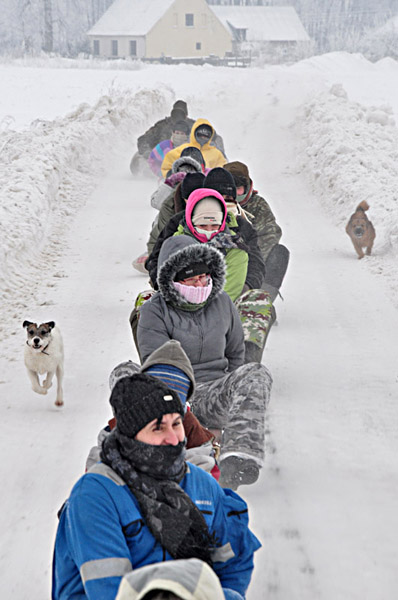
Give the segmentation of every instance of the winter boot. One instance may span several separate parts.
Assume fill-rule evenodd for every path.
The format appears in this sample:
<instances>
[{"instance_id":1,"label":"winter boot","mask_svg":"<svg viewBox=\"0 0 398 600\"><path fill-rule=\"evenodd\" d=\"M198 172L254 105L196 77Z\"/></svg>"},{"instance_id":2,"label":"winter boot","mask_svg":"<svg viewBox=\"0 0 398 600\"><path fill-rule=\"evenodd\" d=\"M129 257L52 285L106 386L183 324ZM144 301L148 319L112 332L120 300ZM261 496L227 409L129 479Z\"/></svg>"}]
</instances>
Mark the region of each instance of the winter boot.
<instances>
[{"instance_id":1,"label":"winter boot","mask_svg":"<svg viewBox=\"0 0 398 600\"><path fill-rule=\"evenodd\" d=\"M221 460L220 465L219 464L221 473L219 482L222 487L227 487L235 491L240 485L249 485L255 483L259 476L259 467L254 459L247 458L243 458L233 455Z\"/></svg>"},{"instance_id":2,"label":"winter boot","mask_svg":"<svg viewBox=\"0 0 398 600\"><path fill-rule=\"evenodd\" d=\"M288 266L290 254L288 249L281 244L276 244L270 252L265 262L265 275L263 285L260 287L271 294L272 303L279 293L279 290L282 284Z\"/></svg>"}]
</instances>

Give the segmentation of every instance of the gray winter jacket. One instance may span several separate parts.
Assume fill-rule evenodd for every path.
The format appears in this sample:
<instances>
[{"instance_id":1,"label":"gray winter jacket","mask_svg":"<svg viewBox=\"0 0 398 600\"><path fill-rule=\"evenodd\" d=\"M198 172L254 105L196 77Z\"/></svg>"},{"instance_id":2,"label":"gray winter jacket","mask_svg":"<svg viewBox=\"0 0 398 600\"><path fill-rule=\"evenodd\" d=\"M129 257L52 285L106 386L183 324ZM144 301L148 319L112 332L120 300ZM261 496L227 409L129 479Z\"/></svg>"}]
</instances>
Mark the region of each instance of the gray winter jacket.
<instances>
[{"instance_id":1,"label":"gray winter jacket","mask_svg":"<svg viewBox=\"0 0 398 600\"><path fill-rule=\"evenodd\" d=\"M244 358L244 339L242 326L236 309L230 298L223 290L225 278L225 263L222 254L210 245L197 243L190 236L180 235L170 237L163 243L159 257L158 279L159 291L141 307L138 329L138 339L139 351L143 361L157 348L170 339L175 339L180 342L192 364L196 381L200 382L218 379L243 364ZM213 282L213 289L205 304L199 307L192 305L187 307L184 299L172 284L175 274L194 262L202 262L206 263Z\"/></svg>"}]
</instances>

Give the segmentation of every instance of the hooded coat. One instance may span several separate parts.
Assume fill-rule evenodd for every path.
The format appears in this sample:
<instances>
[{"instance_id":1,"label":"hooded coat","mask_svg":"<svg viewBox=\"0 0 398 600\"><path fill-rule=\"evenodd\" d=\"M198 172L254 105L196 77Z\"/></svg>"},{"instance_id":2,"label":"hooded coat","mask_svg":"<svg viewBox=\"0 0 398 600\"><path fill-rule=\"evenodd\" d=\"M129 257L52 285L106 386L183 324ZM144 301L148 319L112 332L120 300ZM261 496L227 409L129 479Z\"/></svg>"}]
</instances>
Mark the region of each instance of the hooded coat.
<instances>
[{"instance_id":1,"label":"hooded coat","mask_svg":"<svg viewBox=\"0 0 398 600\"><path fill-rule=\"evenodd\" d=\"M227 277L224 289L234 302L241 294L245 285L250 289L260 289L263 281L265 266L257 242L257 235L255 230L249 222L242 217L236 217L228 212L226 223L233 240L236 244L237 248L227 248L224 253L227 266ZM157 290L157 272L160 251L165 240L171 236L178 234L185 234L192 235L192 231L189 227L186 218L186 212L189 212L188 221L189 221L196 204L201 198L201 192L206 188L200 188L200 193L196 194L193 202L191 196L186 206L186 211L178 213L169 219L168 223L158 235L156 242L151 238L152 251L145 264L146 269L148 270L152 286ZM226 211L225 202L220 200L223 204Z\"/></svg>"},{"instance_id":2,"label":"hooded coat","mask_svg":"<svg viewBox=\"0 0 398 600\"><path fill-rule=\"evenodd\" d=\"M175 160L179 158L183 149L189 146L197 147L201 151L206 163L206 167L210 168L218 167L222 167L227 161L223 153L219 150L215 146L211 145L215 134L214 129L208 120L204 119L197 119L192 127L189 142L181 145L167 153L162 164L161 169L163 177L166 177ZM195 132L197 128L205 124L212 128L212 135L208 142L201 146L195 137Z\"/></svg>"},{"instance_id":3,"label":"hooded coat","mask_svg":"<svg viewBox=\"0 0 398 600\"><path fill-rule=\"evenodd\" d=\"M223 290L225 275L225 262L221 253L208 244L199 244L195 239L185 235L169 237L162 246L159 256L158 281L159 291L141 307L137 333L139 350L143 362L157 348L170 339L175 339L179 341L192 363L196 381L207 381L219 378L243 364L244 352L243 329L236 309L228 295ZM186 301L172 284L177 273L195 262L205 262L213 282L213 289L204 305L186 306Z\"/></svg>"}]
</instances>

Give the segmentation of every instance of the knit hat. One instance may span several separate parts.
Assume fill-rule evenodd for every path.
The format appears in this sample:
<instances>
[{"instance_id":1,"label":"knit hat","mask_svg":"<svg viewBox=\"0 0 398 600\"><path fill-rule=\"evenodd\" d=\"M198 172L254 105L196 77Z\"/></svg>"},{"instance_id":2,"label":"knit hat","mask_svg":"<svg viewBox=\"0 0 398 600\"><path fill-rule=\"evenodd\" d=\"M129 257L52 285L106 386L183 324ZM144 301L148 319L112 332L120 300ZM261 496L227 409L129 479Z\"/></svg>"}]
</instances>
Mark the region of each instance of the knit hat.
<instances>
[{"instance_id":1,"label":"knit hat","mask_svg":"<svg viewBox=\"0 0 398 600\"><path fill-rule=\"evenodd\" d=\"M248 167L243 163L239 161L234 161L229 163L228 163L223 166L224 169L231 173L234 179L236 187L244 186L246 188L250 186L251 180L249 173Z\"/></svg>"},{"instance_id":2,"label":"knit hat","mask_svg":"<svg viewBox=\"0 0 398 600\"><path fill-rule=\"evenodd\" d=\"M157 364L149 367L145 370L145 373L162 381L172 390L176 391L184 407L185 405L191 385L191 380L182 370L175 366L167 364Z\"/></svg>"},{"instance_id":3,"label":"knit hat","mask_svg":"<svg viewBox=\"0 0 398 600\"><path fill-rule=\"evenodd\" d=\"M174 103L173 108L174 109L179 109L184 112L185 116L185 118L188 114L188 111L187 104L185 101L181 100L178 100Z\"/></svg>"},{"instance_id":4,"label":"knit hat","mask_svg":"<svg viewBox=\"0 0 398 600\"><path fill-rule=\"evenodd\" d=\"M232 174L228 171L221 167L217 167L210 170L210 171L205 178L203 185L203 187L214 189L224 196L229 196L236 200L236 186Z\"/></svg>"},{"instance_id":5,"label":"knit hat","mask_svg":"<svg viewBox=\"0 0 398 600\"><path fill-rule=\"evenodd\" d=\"M197 189L202 187L205 176L203 173L187 173L185 177L181 183L180 189L181 195L183 199L187 200L191 192Z\"/></svg>"},{"instance_id":6,"label":"knit hat","mask_svg":"<svg viewBox=\"0 0 398 600\"><path fill-rule=\"evenodd\" d=\"M145 374L137 374L130 376L124 377L118 381L112 391L110 398L110 403L117 421L117 428L120 433L134 439L138 432L155 419L160 422L164 414L177 413L184 417L184 409L177 393L172 390L161 381Z\"/></svg>"},{"instance_id":7,"label":"knit hat","mask_svg":"<svg viewBox=\"0 0 398 600\"><path fill-rule=\"evenodd\" d=\"M171 119L173 123L181 120L185 120L186 116L185 112L179 108L173 108L170 114Z\"/></svg>"},{"instance_id":8,"label":"knit hat","mask_svg":"<svg viewBox=\"0 0 398 600\"><path fill-rule=\"evenodd\" d=\"M210 197L205 197L197 203L193 210L192 217L192 222L194 226L209 224L221 225L223 221L223 213L221 208L220 203L217 199Z\"/></svg>"},{"instance_id":9,"label":"knit hat","mask_svg":"<svg viewBox=\"0 0 398 600\"><path fill-rule=\"evenodd\" d=\"M198 161L193 158L189 156L181 156L173 162L171 172L174 173L178 173L183 172L188 173L201 172L201 165Z\"/></svg>"},{"instance_id":10,"label":"knit hat","mask_svg":"<svg viewBox=\"0 0 398 600\"><path fill-rule=\"evenodd\" d=\"M180 157L183 157L188 156L192 158L198 162L204 167L205 163L205 161L200 149L194 146L186 146L182 151Z\"/></svg>"},{"instance_id":11,"label":"knit hat","mask_svg":"<svg viewBox=\"0 0 398 600\"><path fill-rule=\"evenodd\" d=\"M210 139L212 137L213 131L212 127L210 125L204 124L200 124L195 130L195 134L194 134L196 139L200 136Z\"/></svg>"},{"instance_id":12,"label":"knit hat","mask_svg":"<svg viewBox=\"0 0 398 600\"><path fill-rule=\"evenodd\" d=\"M177 272L174 278L174 281L181 281L204 273L208 273L208 266L202 262L197 262L199 263L194 263L188 266Z\"/></svg>"},{"instance_id":13,"label":"knit hat","mask_svg":"<svg viewBox=\"0 0 398 600\"><path fill-rule=\"evenodd\" d=\"M173 365L156 363L146 369L141 371L154 377L157 377L165 383L172 390L176 391L179 395L181 402L185 405L188 393L192 384L191 379L187 376L183 370ZM140 367L131 361L127 361L121 363L114 368L111 373L109 379L109 386L112 391L116 384L120 379L134 375L140 372Z\"/></svg>"},{"instance_id":14,"label":"knit hat","mask_svg":"<svg viewBox=\"0 0 398 600\"><path fill-rule=\"evenodd\" d=\"M189 123L185 120L181 119L173 123L173 132L176 131L181 131L188 135L190 132L190 128L191 130Z\"/></svg>"}]
</instances>

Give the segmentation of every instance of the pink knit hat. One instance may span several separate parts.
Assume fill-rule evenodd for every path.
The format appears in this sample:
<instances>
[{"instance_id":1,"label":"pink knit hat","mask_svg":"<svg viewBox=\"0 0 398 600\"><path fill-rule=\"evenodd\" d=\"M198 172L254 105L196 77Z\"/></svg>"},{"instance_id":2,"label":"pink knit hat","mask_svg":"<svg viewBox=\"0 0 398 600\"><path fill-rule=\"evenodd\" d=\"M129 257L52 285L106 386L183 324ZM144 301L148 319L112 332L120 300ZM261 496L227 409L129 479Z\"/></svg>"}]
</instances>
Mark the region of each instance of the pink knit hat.
<instances>
[{"instance_id":1,"label":"pink knit hat","mask_svg":"<svg viewBox=\"0 0 398 600\"><path fill-rule=\"evenodd\" d=\"M213 189L207 188L198 188L190 194L186 204L185 217L187 225L192 234L202 243L209 241L203 234L199 234L195 228L201 224L209 223L219 225L219 229L215 231L212 237L225 229L225 225L227 214L227 209L225 201L222 195Z\"/></svg>"}]
</instances>

